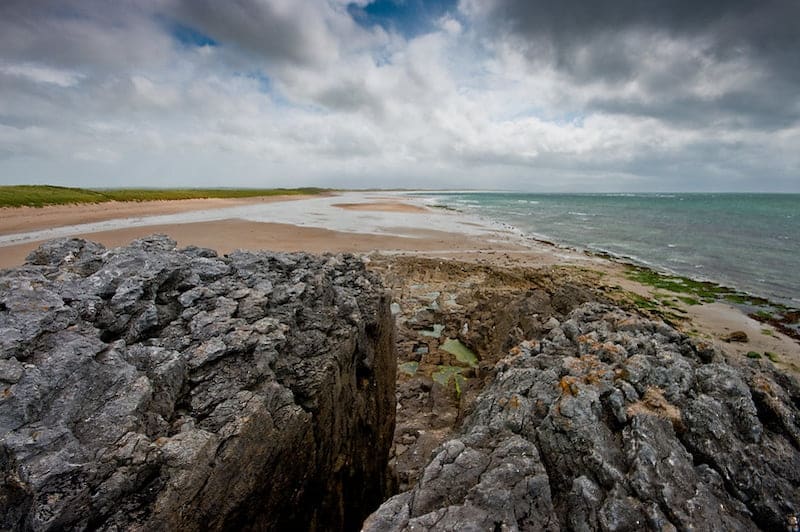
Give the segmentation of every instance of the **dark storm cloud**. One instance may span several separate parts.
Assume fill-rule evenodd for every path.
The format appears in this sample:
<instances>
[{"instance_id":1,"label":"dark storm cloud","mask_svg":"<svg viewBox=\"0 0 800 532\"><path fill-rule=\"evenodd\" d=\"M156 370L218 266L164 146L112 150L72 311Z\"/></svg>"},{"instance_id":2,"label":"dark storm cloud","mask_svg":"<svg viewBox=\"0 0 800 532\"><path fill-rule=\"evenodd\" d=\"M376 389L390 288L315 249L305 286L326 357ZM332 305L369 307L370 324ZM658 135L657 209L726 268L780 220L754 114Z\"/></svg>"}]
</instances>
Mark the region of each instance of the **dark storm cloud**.
<instances>
[{"instance_id":1,"label":"dark storm cloud","mask_svg":"<svg viewBox=\"0 0 800 532\"><path fill-rule=\"evenodd\" d=\"M556 2L541 0L498 0L489 8L487 30L515 35L532 61L548 61L578 84L602 82L614 85L636 82L647 97L647 102L605 96L588 103L592 108L658 117L677 121L713 115L720 119L756 127L782 127L800 118L800 108L797 104L800 91L800 3L796 0L740 0L718 1L668 0L625 0L613 2L599 2L592 0L567 0ZM743 72L734 90L723 89L709 97L687 94L685 89L693 84L703 83L712 87L715 83L713 65L737 65ZM683 44L671 50L663 46L665 42Z\"/></svg>"},{"instance_id":2,"label":"dark storm cloud","mask_svg":"<svg viewBox=\"0 0 800 532\"><path fill-rule=\"evenodd\" d=\"M151 23L152 10L158 1L146 1L115 3L96 0L30 1L4 0L0 5L0 57L5 61L23 61L38 62L56 67L80 68L88 72L98 72L129 68L152 61L153 57L158 57L170 39Z\"/></svg>"},{"instance_id":3,"label":"dark storm cloud","mask_svg":"<svg viewBox=\"0 0 800 532\"><path fill-rule=\"evenodd\" d=\"M493 4L491 11L493 18L519 34L534 38L545 37L562 49L628 29L641 29L647 31L665 31L677 36L708 36L712 38L715 52L722 56L739 51L739 46L771 60L786 61L797 66L797 46L800 42L800 34L797 30L797 22L800 15L800 3L795 0L620 0L612 2L600 2L593 0L564 0L557 2L542 0L499 0Z\"/></svg>"},{"instance_id":4,"label":"dark storm cloud","mask_svg":"<svg viewBox=\"0 0 800 532\"><path fill-rule=\"evenodd\" d=\"M281 6L257 0L233 0L222 2L215 0L179 0L170 11L183 22L187 22L223 45L233 45L266 59L280 62L285 61L302 64L309 64L322 60L330 50L324 49L324 39L327 29L318 9L306 2L299 1Z\"/></svg>"}]
</instances>

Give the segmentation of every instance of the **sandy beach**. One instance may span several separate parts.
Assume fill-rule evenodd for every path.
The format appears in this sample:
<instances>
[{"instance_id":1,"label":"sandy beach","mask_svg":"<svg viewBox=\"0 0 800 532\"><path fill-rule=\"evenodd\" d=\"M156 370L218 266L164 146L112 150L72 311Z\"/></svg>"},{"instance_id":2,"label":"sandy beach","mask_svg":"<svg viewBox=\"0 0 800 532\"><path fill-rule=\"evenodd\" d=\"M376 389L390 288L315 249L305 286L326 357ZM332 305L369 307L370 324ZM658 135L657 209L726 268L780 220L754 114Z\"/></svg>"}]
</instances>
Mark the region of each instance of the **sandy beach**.
<instances>
[{"instance_id":1,"label":"sandy beach","mask_svg":"<svg viewBox=\"0 0 800 532\"><path fill-rule=\"evenodd\" d=\"M652 288L627 279L624 274L624 266L608 260L523 237L513 230L476 217L428 206L423 199L397 194L358 192L346 192L338 195L241 199L217 199L46 207L41 209L0 209L0 268L20 266L27 255L43 241L55 237L80 236L113 247L124 245L137 238L156 233L167 234L182 246L194 245L213 249L223 254L239 249L258 249L323 253L351 252L374 257L401 257L438 258L501 269L563 267L573 268L586 282L649 297L653 295ZM780 367L800 374L800 344L770 327L754 320L735 308L721 303L690 306L677 303L688 318L683 326L694 336L714 343L727 352L742 356L751 351L777 353ZM728 343L721 340L733 331L745 331L748 342Z\"/></svg>"}]
</instances>

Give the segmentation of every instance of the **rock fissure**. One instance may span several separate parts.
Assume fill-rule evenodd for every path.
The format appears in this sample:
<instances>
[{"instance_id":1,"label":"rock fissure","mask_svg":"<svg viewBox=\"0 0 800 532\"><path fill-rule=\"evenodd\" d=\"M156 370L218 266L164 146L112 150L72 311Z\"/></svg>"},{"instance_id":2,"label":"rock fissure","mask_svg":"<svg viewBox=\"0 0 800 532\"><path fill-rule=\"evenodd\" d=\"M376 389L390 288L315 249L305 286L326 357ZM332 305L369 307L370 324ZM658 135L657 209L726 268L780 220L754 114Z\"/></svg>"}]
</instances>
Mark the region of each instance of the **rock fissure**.
<instances>
[{"instance_id":1,"label":"rock fissure","mask_svg":"<svg viewBox=\"0 0 800 532\"><path fill-rule=\"evenodd\" d=\"M731 358L708 345L699 345L667 325L607 304L591 287L570 283L567 270L513 271L427 259L375 261L369 266L395 291L392 305L378 278L357 258L237 252L225 257L197 248L178 249L165 237L151 237L112 251L82 240L53 241L33 252L25 268L0 273L1 378L8 382L0 402L0 503L11 505L0 526L34 530L52 528L310 529L358 530L365 515L399 484L399 489L363 524L366 530L464 530L777 529L799 512L800 484L799 384L764 361ZM395 345L400 354L401 374L396 387ZM387 457L399 478L387 476ZM400 332L395 344L393 314ZM392 437L396 412L401 421Z\"/></svg>"},{"instance_id":2,"label":"rock fissure","mask_svg":"<svg viewBox=\"0 0 800 532\"><path fill-rule=\"evenodd\" d=\"M463 423L434 452L435 458L424 466L417 482L384 503L365 523L365 530L449 530L468 522L477 529L535 530L550 529L614 530L619 529L775 530L783 526L800 509L799 454L792 438L798 383L766 363L735 359L705 346L696 349L690 340L670 327L606 305L588 302L531 335L497 362L494 374L474 400ZM509 463L499 449L520 438L530 451L516 455L518 460L531 458L526 484L540 489L513 490L517 483L476 462L456 475L449 474L443 458L455 444L466 454L471 451ZM759 397L754 382L776 392ZM532 513L515 511L521 507L534 509ZM489 493L506 493L503 497L485 496Z\"/></svg>"},{"instance_id":3,"label":"rock fissure","mask_svg":"<svg viewBox=\"0 0 800 532\"><path fill-rule=\"evenodd\" d=\"M111 251L81 240L52 240L32 253L25 268L0 272L0 329L14 332L4 336L0 363L26 362L0 402L0 505L14 509L0 512L0 528L25 530L66 529L309 529L357 529L367 512L378 505L386 492L386 462L394 424L395 341L388 300L379 281L358 258L237 252L225 257L197 248L179 249L168 239L157 235Z\"/></svg>"}]
</instances>

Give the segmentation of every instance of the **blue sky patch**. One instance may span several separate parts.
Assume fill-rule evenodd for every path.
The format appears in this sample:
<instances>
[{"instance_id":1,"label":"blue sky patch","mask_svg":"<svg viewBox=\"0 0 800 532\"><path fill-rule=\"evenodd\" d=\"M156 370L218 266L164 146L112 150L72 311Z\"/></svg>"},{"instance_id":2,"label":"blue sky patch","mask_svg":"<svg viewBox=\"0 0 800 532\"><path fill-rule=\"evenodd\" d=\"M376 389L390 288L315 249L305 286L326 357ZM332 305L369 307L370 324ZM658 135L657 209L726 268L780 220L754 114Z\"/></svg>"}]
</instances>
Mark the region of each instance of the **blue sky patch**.
<instances>
[{"instance_id":1,"label":"blue sky patch","mask_svg":"<svg viewBox=\"0 0 800 532\"><path fill-rule=\"evenodd\" d=\"M348 5L348 11L355 21L365 27L379 25L388 30L394 30L408 38L433 31L436 26L436 21L448 12L455 12L458 0L377 0L362 8L352 3Z\"/></svg>"},{"instance_id":2,"label":"blue sky patch","mask_svg":"<svg viewBox=\"0 0 800 532\"><path fill-rule=\"evenodd\" d=\"M211 37L192 27L173 20L165 20L164 22L170 35L178 42L185 46L194 46L198 47L209 46L218 46L219 44L216 40Z\"/></svg>"},{"instance_id":3,"label":"blue sky patch","mask_svg":"<svg viewBox=\"0 0 800 532\"><path fill-rule=\"evenodd\" d=\"M251 70L253 71L241 72L235 72L234 75L243 77L257 82L260 92L267 93L272 93L274 88L272 79L264 72L259 70Z\"/></svg>"}]
</instances>

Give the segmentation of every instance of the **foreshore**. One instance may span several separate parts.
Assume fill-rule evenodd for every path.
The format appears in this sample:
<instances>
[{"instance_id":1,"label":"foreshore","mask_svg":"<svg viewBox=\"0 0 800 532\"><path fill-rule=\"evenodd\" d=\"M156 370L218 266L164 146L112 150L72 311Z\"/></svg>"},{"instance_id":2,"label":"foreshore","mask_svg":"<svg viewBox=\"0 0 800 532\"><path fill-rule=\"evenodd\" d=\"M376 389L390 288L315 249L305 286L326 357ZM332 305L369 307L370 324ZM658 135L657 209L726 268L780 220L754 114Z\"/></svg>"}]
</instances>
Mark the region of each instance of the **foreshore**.
<instances>
[{"instance_id":1,"label":"foreshore","mask_svg":"<svg viewBox=\"0 0 800 532\"><path fill-rule=\"evenodd\" d=\"M398 257L448 260L501 269L567 268L582 282L599 287L616 299L626 294L651 299L656 292L653 287L629 279L625 265L604 258L554 246L525 237L505 227L461 213L429 207L423 199L387 192L348 192L337 195L275 197L239 199L211 199L0 209L0 267L7 268L22 265L26 255L44 241L55 237L78 236L99 242L108 247L122 246L137 238L156 233L167 234L182 246L210 247L223 255L237 249L259 249L321 253L351 252L385 260ZM800 344L769 325L754 320L733 306L720 302L695 305L683 303L677 298L671 303L681 319L679 326L696 338L713 343L723 350L734 355L773 354L778 367L800 375ZM736 330L747 334L747 341L730 343L722 340Z\"/></svg>"}]
</instances>

